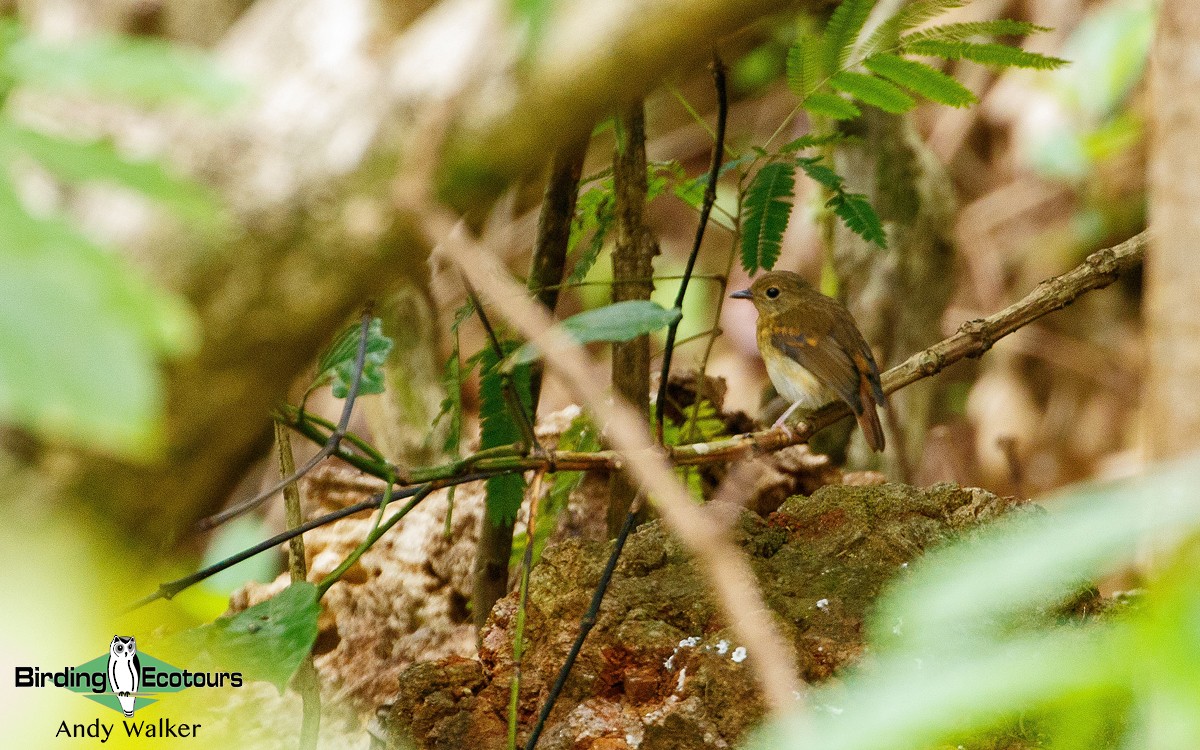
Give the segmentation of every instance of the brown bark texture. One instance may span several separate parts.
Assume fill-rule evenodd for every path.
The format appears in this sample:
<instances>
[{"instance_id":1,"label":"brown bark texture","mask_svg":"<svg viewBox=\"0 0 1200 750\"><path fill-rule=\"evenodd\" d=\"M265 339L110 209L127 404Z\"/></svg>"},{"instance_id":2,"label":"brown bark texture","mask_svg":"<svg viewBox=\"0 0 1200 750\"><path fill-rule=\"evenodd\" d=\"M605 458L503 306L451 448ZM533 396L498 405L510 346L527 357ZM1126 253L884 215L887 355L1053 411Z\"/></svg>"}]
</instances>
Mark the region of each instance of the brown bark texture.
<instances>
[{"instance_id":1,"label":"brown bark texture","mask_svg":"<svg viewBox=\"0 0 1200 750\"><path fill-rule=\"evenodd\" d=\"M1162 7L1152 59L1151 87L1153 120L1149 182L1151 248L1146 266L1145 311L1148 351L1148 374L1145 398L1148 454L1153 459L1165 459L1194 451L1200 444L1200 401L1195 394L1200 378L1200 267L1195 240L1200 236L1200 108L1200 17L1194 4L1183 0L1167 0Z\"/></svg>"},{"instance_id":2,"label":"brown bark texture","mask_svg":"<svg viewBox=\"0 0 1200 750\"><path fill-rule=\"evenodd\" d=\"M612 302L649 299L653 291L652 260L659 251L658 244L644 220L647 189L644 110L640 101L621 117L622 129L614 159L614 183L616 198L616 240L612 255L613 271ZM649 414L650 345L648 336L644 335L627 342L615 342L612 347L612 382L614 392L643 414ZM608 512L608 532L611 538L617 535L637 495L637 486L623 471L612 476L611 497Z\"/></svg>"}]
</instances>

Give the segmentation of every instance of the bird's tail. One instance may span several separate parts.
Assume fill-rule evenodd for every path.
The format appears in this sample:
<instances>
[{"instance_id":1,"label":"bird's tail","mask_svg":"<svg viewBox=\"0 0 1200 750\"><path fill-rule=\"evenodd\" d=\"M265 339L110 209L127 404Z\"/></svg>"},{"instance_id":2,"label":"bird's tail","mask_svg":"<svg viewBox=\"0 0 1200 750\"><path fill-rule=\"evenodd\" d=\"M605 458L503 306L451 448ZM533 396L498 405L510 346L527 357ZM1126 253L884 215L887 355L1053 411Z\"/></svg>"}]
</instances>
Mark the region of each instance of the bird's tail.
<instances>
[{"instance_id":1,"label":"bird's tail","mask_svg":"<svg viewBox=\"0 0 1200 750\"><path fill-rule=\"evenodd\" d=\"M883 452L885 445L884 431L877 411L875 395L872 391L872 385L868 382L869 378L863 377L860 383L860 395L863 405L863 411L855 415L870 448L876 452Z\"/></svg>"}]
</instances>

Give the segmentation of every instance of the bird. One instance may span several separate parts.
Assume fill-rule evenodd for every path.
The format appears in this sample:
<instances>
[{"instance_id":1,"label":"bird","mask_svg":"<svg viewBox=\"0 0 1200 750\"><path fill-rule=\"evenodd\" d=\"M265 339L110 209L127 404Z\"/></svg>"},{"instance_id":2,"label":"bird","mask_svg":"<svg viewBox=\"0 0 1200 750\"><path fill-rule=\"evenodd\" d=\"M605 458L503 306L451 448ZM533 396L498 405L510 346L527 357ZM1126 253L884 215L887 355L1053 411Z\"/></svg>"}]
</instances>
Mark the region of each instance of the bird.
<instances>
[{"instance_id":1,"label":"bird","mask_svg":"<svg viewBox=\"0 0 1200 750\"><path fill-rule=\"evenodd\" d=\"M850 313L843 304L817 291L798 274L788 271L771 271L758 277L749 288L734 292L731 298L751 300L758 311L757 343L771 381L777 391L792 404L772 427L786 426L786 420L797 409L813 410L831 401L842 400L852 409L871 449L881 453L885 448L885 437L876 407L886 405L877 364L869 347Z\"/></svg>"},{"instance_id":2,"label":"bird","mask_svg":"<svg viewBox=\"0 0 1200 750\"><path fill-rule=\"evenodd\" d=\"M123 712L126 717L132 717L141 675L140 661L137 655L135 638L131 636L123 636L115 635L111 641L107 667L107 673L110 691L116 693Z\"/></svg>"}]
</instances>

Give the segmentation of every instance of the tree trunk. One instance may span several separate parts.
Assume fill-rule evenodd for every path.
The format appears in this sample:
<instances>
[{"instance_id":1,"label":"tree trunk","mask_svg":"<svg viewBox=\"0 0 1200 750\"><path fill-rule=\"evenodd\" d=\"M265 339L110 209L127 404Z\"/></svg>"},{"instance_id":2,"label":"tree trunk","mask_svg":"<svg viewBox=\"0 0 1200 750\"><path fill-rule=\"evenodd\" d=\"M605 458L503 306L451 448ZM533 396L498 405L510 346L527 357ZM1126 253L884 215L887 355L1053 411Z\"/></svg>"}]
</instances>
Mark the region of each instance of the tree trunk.
<instances>
[{"instance_id":1,"label":"tree trunk","mask_svg":"<svg viewBox=\"0 0 1200 750\"><path fill-rule=\"evenodd\" d=\"M1150 459L1167 459L1194 451L1200 444L1200 400L1196 393L1200 378L1200 265L1197 261L1196 237L1200 237L1200 120L1200 15L1192 2L1167 0L1162 7L1152 64L1153 129L1149 170L1149 198L1151 245L1146 264L1146 313L1149 369L1146 390L1146 440Z\"/></svg>"},{"instance_id":2,"label":"tree trunk","mask_svg":"<svg viewBox=\"0 0 1200 750\"><path fill-rule=\"evenodd\" d=\"M648 300L653 292L652 259L660 250L645 221L647 186L644 109L639 101L621 116L621 126L614 163L614 185L616 197L616 239L612 256L613 270L612 301L617 302L631 300ZM644 335L627 342L612 344L612 384L615 393L648 418L650 362L649 336ZM637 487L623 471L612 475L611 493L607 516L607 528L610 538L618 534L637 494Z\"/></svg>"}]
</instances>

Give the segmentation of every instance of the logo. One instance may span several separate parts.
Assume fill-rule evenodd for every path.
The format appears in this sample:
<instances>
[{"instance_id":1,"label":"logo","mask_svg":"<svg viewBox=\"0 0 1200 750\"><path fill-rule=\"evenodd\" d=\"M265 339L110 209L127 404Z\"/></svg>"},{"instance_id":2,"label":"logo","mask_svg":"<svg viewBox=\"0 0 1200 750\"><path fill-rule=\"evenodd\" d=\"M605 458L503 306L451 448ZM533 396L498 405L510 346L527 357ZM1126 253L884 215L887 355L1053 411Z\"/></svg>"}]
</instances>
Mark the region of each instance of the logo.
<instances>
[{"instance_id":1,"label":"logo","mask_svg":"<svg viewBox=\"0 0 1200 750\"><path fill-rule=\"evenodd\" d=\"M14 687L19 688L64 688L123 715L122 725L128 737L195 737L200 724L181 724L161 717L156 722L134 721L135 712L159 701L165 696L189 688L212 688L241 687L244 680L241 672L196 672L176 667L145 653L139 653L134 636L115 635L109 645L108 652L77 666L48 670L33 666L16 666ZM54 736L85 737L100 737L102 742L107 741L116 724L106 724L98 719L90 724L69 724L64 720Z\"/></svg>"}]
</instances>

